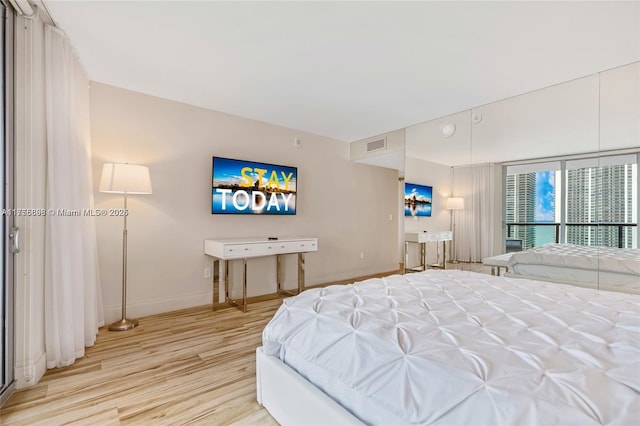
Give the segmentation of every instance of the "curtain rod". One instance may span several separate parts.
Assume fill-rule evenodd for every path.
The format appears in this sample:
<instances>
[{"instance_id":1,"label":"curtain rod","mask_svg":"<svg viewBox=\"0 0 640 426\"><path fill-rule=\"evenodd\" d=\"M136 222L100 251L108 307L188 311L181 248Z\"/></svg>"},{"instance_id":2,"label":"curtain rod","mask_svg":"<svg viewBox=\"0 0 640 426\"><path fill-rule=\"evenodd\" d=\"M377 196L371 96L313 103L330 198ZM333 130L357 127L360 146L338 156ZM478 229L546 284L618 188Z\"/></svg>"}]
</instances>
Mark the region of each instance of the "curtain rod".
<instances>
[{"instance_id":1,"label":"curtain rod","mask_svg":"<svg viewBox=\"0 0 640 426\"><path fill-rule=\"evenodd\" d=\"M55 22L44 1L45 0L9 0L9 1L18 14L27 19L31 19L35 17L40 17L43 22L53 26L60 28Z\"/></svg>"},{"instance_id":2,"label":"curtain rod","mask_svg":"<svg viewBox=\"0 0 640 426\"><path fill-rule=\"evenodd\" d=\"M9 1L18 14L23 16L27 18L33 17L36 12L32 7L28 0L9 0Z\"/></svg>"}]
</instances>

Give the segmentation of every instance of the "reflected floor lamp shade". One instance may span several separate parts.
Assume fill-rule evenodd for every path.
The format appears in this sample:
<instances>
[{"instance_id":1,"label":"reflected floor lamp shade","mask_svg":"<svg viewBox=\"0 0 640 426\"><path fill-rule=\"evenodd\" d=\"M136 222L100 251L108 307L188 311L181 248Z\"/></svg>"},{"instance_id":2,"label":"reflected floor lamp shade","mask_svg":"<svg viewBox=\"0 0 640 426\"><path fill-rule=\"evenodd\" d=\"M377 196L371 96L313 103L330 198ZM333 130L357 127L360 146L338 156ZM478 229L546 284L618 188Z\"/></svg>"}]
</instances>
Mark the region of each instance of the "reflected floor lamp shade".
<instances>
[{"instance_id":1,"label":"reflected floor lamp shade","mask_svg":"<svg viewBox=\"0 0 640 426\"><path fill-rule=\"evenodd\" d=\"M463 210L464 208L464 199L460 197L451 197L446 199L445 204L445 208L448 210ZM455 238L456 240L455 227L454 212L452 211L451 214L451 227L453 234L452 238L451 253L451 263L458 263L457 258L455 252Z\"/></svg>"},{"instance_id":2,"label":"reflected floor lamp shade","mask_svg":"<svg viewBox=\"0 0 640 426\"><path fill-rule=\"evenodd\" d=\"M101 192L108 193L123 194L124 200L124 209L127 210L127 195L134 194L151 194L152 191L148 167L145 166L121 163L105 163L103 166L99 190ZM138 325L138 321L134 319L126 319L126 312L127 268L127 220L128 213L124 213L122 273L122 318L108 326L110 331L122 331L132 329Z\"/></svg>"}]
</instances>

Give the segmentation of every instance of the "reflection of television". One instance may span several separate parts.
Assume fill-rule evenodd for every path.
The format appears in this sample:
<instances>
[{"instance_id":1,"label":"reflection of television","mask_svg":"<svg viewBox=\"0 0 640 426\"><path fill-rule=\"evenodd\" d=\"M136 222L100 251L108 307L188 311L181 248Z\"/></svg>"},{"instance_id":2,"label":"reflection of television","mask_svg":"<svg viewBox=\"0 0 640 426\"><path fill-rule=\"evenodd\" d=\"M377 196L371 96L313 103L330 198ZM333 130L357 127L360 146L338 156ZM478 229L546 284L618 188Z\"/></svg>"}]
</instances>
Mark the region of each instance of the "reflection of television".
<instances>
[{"instance_id":1,"label":"reflection of television","mask_svg":"<svg viewBox=\"0 0 640 426\"><path fill-rule=\"evenodd\" d=\"M405 183L404 206L405 216L431 216L432 206L432 187L428 186L409 183Z\"/></svg>"},{"instance_id":2,"label":"reflection of television","mask_svg":"<svg viewBox=\"0 0 640 426\"><path fill-rule=\"evenodd\" d=\"M213 157L212 176L212 214L260 214L283 215L296 215L297 168L217 157Z\"/></svg>"}]
</instances>

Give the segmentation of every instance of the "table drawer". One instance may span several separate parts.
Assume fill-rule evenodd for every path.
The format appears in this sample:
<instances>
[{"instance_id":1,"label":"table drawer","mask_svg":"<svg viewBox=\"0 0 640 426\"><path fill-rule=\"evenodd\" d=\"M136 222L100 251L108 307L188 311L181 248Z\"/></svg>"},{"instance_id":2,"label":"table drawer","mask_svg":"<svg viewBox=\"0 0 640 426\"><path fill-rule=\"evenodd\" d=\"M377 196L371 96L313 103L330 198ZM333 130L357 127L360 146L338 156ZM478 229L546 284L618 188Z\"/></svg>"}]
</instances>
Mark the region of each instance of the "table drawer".
<instances>
[{"instance_id":1,"label":"table drawer","mask_svg":"<svg viewBox=\"0 0 640 426\"><path fill-rule=\"evenodd\" d=\"M252 255L252 246L254 245L248 244L236 244L232 245L225 245L223 253L225 258L234 257L248 257Z\"/></svg>"},{"instance_id":2,"label":"table drawer","mask_svg":"<svg viewBox=\"0 0 640 426\"><path fill-rule=\"evenodd\" d=\"M299 252L306 252L317 251L317 240L305 240L307 241L302 241L296 242L296 251Z\"/></svg>"},{"instance_id":3,"label":"table drawer","mask_svg":"<svg viewBox=\"0 0 640 426\"><path fill-rule=\"evenodd\" d=\"M271 242L253 244L251 252L253 256L258 256L274 254L280 254L291 253L297 251L298 246L296 242L270 241Z\"/></svg>"},{"instance_id":4,"label":"table drawer","mask_svg":"<svg viewBox=\"0 0 640 426\"><path fill-rule=\"evenodd\" d=\"M252 241L249 239L243 239L238 241L210 240L205 240L205 254L221 259L234 259L256 257L284 254L312 252L318 251L317 238L284 238L279 240L270 240Z\"/></svg>"},{"instance_id":5,"label":"table drawer","mask_svg":"<svg viewBox=\"0 0 640 426\"><path fill-rule=\"evenodd\" d=\"M281 253L281 246L284 244L277 241L269 241L271 242L253 244L252 251L252 255L257 256L275 254Z\"/></svg>"},{"instance_id":6,"label":"table drawer","mask_svg":"<svg viewBox=\"0 0 640 426\"><path fill-rule=\"evenodd\" d=\"M276 253L281 253L279 254L295 252L297 248L296 242L292 242L290 241L288 242L280 242L277 244Z\"/></svg>"}]
</instances>

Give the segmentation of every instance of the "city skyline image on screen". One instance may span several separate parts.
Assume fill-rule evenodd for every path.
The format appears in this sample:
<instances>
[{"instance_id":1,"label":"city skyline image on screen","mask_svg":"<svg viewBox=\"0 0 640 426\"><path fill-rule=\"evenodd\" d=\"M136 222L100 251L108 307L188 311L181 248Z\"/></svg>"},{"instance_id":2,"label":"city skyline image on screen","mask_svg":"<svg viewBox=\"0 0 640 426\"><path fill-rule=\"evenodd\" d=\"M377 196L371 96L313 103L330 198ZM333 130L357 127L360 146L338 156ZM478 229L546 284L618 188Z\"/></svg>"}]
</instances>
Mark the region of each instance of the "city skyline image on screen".
<instances>
[{"instance_id":1,"label":"city skyline image on screen","mask_svg":"<svg viewBox=\"0 0 640 426\"><path fill-rule=\"evenodd\" d=\"M217 157L212 157L212 214L296 215L297 180L297 168L286 166L257 162Z\"/></svg>"},{"instance_id":2,"label":"city skyline image on screen","mask_svg":"<svg viewBox=\"0 0 640 426\"><path fill-rule=\"evenodd\" d=\"M427 217L431 216L432 208L432 187L430 186L409 183L405 183L404 206L405 216L427 216Z\"/></svg>"}]
</instances>

